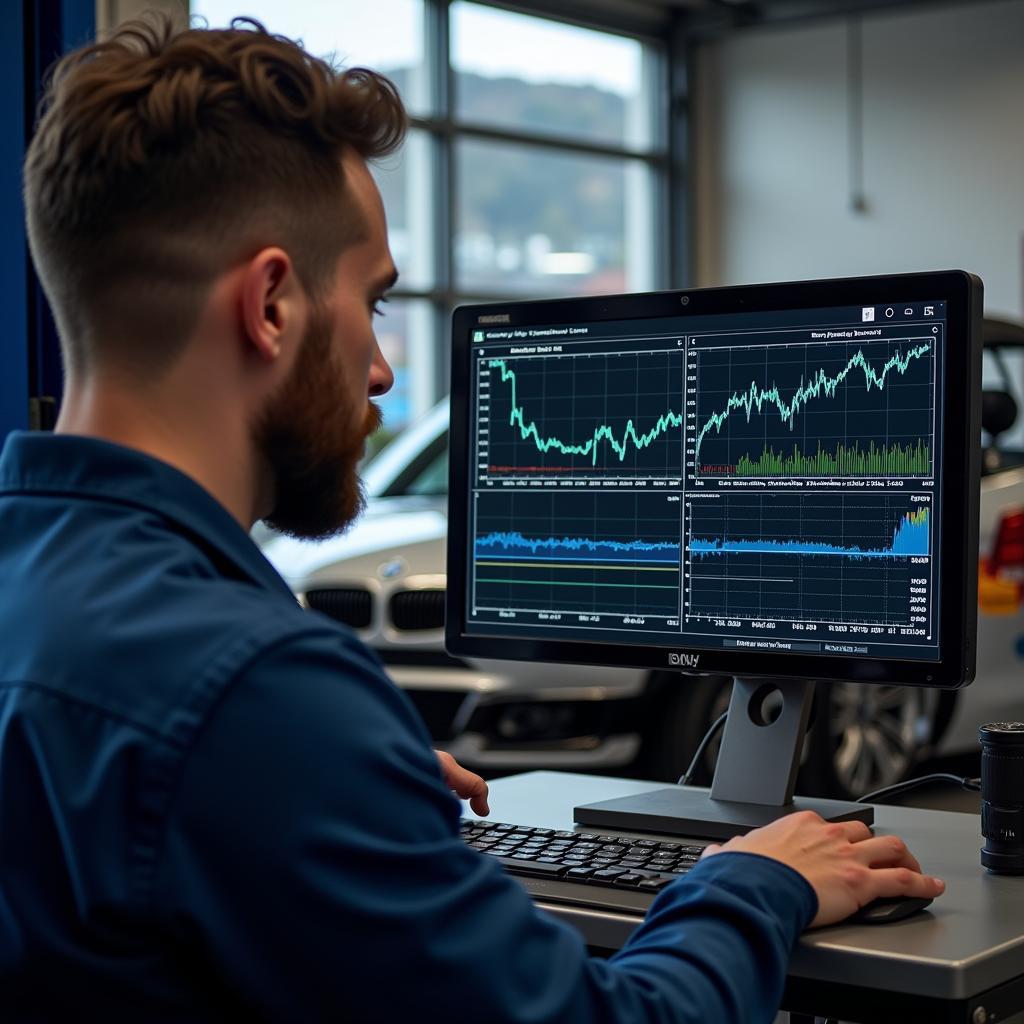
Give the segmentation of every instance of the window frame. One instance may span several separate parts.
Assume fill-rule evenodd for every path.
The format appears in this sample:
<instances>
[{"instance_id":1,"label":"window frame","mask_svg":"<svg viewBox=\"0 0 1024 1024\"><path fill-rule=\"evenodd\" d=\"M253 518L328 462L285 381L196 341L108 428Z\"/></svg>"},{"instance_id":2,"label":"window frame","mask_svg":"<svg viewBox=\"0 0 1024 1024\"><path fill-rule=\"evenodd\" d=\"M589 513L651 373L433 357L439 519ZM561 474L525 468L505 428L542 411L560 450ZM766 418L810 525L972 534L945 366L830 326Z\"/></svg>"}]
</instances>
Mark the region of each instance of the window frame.
<instances>
[{"instance_id":1,"label":"window frame","mask_svg":"<svg viewBox=\"0 0 1024 1024\"><path fill-rule=\"evenodd\" d=\"M573 15L571 8L556 13L543 3L519 3L472 0L483 6L634 39L649 50L652 80L647 86L659 109L654 111L655 139L651 148L643 149L581 140L552 131L538 132L494 126L455 117L456 73L450 54L450 0L424 0L424 53L432 94L431 115L409 115L410 127L424 132L428 141L433 182L441 184L432 195L433 285L423 288L404 286L400 280L390 294L397 299L426 300L433 311L434 342L433 389L435 401L448 393L450 370L448 334L452 309L462 304L500 300L504 296L457 287L454 260L458 187L456 149L459 140L468 139L514 144L556 153L580 154L643 163L652 179L651 217L653 289L663 289L689 277L679 258L689 252L688 239L680 246L676 231L675 196L679 185L677 131L672 122L674 105L670 88L674 70L672 37L657 34L654 28L613 17ZM509 294L509 302L523 297Z\"/></svg>"}]
</instances>

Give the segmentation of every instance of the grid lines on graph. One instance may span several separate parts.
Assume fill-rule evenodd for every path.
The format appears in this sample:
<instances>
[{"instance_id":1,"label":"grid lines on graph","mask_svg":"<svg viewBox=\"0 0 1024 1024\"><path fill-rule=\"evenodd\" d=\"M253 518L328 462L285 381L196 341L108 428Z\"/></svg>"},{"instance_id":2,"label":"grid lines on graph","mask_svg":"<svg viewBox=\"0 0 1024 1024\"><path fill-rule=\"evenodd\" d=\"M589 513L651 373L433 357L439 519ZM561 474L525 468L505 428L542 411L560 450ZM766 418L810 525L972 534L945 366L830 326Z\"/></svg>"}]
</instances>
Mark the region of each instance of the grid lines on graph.
<instances>
[{"instance_id":1,"label":"grid lines on graph","mask_svg":"<svg viewBox=\"0 0 1024 1024\"><path fill-rule=\"evenodd\" d=\"M880 626L928 627L930 609L913 581L926 570L915 568L930 559L932 543L931 507L924 494L840 494L834 493L732 494L716 502L692 500L687 507L687 615L691 617L733 617Z\"/></svg>"},{"instance_id":2,"label":"grid lines on graph","mask_svg":"<svg viewBox=\"0 0 1024 1024\"><path fill-rule=\"evenodd\" d=\"M480 359L478 369L479 419L482 427L479 447L482 475L491 479L678 479L682 473L683 375L685 358L681 349L608 353L594 352Z\"/></svg>"},{"instance_id":3,"label":"grid lines on graph","mask_svg":"<svg viewBox=\"0 0 1024 1024\"><path fill-rule=\"evenodd\" d=\"M557 614L613 614L678 618L681 545L680 507L679 497L649 492L529 492L521 491L482 491L476 495L472 601L474 607Z\"/></svg>"},{"instance_id":4,"label":"grid lines on graph","mask_svg":"<svg viewBox=\"0 0 1024 1024\"><path fill-rule=\"evenodd\" d=\"M934 335L880 340L862 339L839 344L724 345L711 348L690 348L687 373L697 381L697 408L687 424L692 434L693 472L699 476L824 478L829 477L927 477L931 475L934 449Z\"/></svg>"}]
</instances>

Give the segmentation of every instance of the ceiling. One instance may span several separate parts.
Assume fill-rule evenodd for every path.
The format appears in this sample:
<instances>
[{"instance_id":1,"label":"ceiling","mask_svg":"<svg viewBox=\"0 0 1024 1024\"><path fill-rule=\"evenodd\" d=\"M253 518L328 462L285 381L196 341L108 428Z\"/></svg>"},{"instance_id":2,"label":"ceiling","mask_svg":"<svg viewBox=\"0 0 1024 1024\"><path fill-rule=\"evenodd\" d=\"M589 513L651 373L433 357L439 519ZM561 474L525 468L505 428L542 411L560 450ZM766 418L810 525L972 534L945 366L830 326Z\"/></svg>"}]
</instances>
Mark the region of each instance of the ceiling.
<instances>
[{"instance_id":1,"label":"ceiling","mask_svg":"<svg viewBox=\"0 0 1024 1024\"><path fill-rule=\"evenodd\" d=\"M532 9L556 17L605 20L641 31L663 32L675 14L685 14L691 32L696 36L715 36L759 25L779 24L873 12L880 13L916 7L964 5L977 0L489 0L520 9Z\"/></svg>"}]
</instances>

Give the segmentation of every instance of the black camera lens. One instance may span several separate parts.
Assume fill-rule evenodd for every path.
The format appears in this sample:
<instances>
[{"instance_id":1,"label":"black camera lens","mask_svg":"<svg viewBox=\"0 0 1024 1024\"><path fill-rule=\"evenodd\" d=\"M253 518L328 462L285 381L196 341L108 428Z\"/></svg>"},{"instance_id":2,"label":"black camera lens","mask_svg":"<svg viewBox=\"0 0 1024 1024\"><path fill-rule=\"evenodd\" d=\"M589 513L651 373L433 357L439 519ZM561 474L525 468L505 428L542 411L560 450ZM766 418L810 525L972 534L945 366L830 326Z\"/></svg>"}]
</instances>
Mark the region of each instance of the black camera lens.
<instances>
[{"instance_id":1,"label":"black camera lens","mask_svg":"<svg viewBox=\"0 0 1024 1024\"><path fill-rule=\"evenodd\" d=\"M985 843L981 851L981 864L991 872L1001 874L1024 874L1024 722L996 722L979 727L979 737L982 747L981 770L981 824Z\"/></svg>"}]
</instances>

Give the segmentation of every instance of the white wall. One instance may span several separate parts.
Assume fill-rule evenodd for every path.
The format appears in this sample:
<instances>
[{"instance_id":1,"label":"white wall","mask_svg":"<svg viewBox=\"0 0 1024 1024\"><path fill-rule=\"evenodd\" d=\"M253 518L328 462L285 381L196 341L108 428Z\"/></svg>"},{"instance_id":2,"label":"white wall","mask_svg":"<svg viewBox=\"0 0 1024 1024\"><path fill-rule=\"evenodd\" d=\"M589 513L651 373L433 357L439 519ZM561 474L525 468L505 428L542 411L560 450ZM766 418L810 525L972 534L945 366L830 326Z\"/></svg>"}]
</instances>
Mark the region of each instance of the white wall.
<instances>
[{"instance_id":1,"label":"white wall","mask_svg":"<svg viewBox=\"0 0 1024 1024\"><path fill-rule=\"evenodd\" d=\"M797 28L751 30L703 48L698 63L697 145L695 159L698 205L697 283L706 285L962 267L979 273L985 281L988 313L1024 317L1024 0L988 0L863 18L865 213L850 209L847 86L847 23L838 19Z\"/></svg>"}]
</instances>

